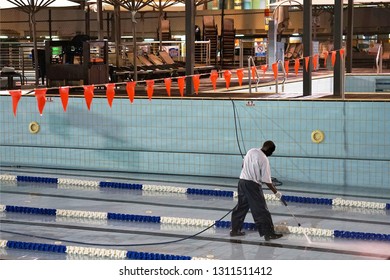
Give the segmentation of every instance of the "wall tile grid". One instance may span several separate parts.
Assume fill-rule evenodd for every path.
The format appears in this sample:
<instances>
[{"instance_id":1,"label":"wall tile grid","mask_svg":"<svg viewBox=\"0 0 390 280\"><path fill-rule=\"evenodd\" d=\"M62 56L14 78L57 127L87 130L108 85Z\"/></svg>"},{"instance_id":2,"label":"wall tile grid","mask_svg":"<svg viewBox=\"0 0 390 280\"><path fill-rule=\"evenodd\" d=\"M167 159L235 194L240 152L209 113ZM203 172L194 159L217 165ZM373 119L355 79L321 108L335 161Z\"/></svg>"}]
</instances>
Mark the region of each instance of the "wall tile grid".
<instances>
[{"instance_id":1,"label":"wall tile grid","mask_svg":"<svg viewBox=\"0 0 390 280\"><path fill-rule=\"evenodd\" d=\"M255 101L255 106L247 106L245 100L197 100L175 99L136 99L132 105L128 99L116 98L111 109L104 98L94 98L91 110L87 110L84 98L70 98L67 112L63 112L60 98L53 98L53 102L47 102L42 117L38 112L35 97L24 95L19 103L17 117L13 116L11 98L7 96L0 96L0 138L1 164L66 168L74 168L84 170L108 170L152 173L231 177L236 178L239 174L242 160L240 154L253 147L260 146L263 141L270 139L275 141L277 148L274 156L270 158L273 174L277 179L301 182L358 186L362 185L377 186L389 185L390 134L390 102L354 102L287 100L272 101L268 100ZM311 132L317 128L325 132L324 143L316 144L311 141ZM27 127L31 121L37 121L42 128L38 134L30 134Z\"/></svg>"}]
</instances>

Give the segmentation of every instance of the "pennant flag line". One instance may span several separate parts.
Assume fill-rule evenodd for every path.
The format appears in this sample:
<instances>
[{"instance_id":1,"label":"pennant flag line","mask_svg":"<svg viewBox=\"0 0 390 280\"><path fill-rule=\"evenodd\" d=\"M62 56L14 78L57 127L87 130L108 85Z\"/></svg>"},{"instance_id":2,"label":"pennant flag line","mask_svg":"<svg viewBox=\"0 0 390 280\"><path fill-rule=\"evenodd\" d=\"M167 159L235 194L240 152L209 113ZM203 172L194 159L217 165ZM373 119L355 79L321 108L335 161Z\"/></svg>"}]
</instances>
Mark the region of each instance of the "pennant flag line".
<instances>
[{"instance_id":1,"label":"pennant flag line","mask_svg":"<svg viewBox=\"0 0 390 280\"><path fill-rule=\"evenodd\" d=\"M182 77L178 77L177 80L179 88L180 96L183 97L184 95L185 81L185 77L181 76Z\"/></svg>"},{"instance_id":2,"label":"pennant flag line","mask_svg":"<svg viewBox=\"0 0 390 280\"><path fill-rule=\"evenodd\" d=\"M300 61L297 57L297 59L295 59L295 66L294 64L295 75L298 75L298 73L300 66Z\"/></svg>"},{"instance_id":3,"label":"pennant flag line","mask_svg":"<svg viewBox=\"0 0 390 280\"><path fill-rule=\"evenodd\" d=\"M153 97L154 89L154 80L146 80L147 90L147 95L149 100L151 101L152 97Z\"/></svg>"},{"instance_id":4,"label":"pennant flag line","mask_svg":"<svg viewBox=\"0 0 390 280\"><path fill-rule=\"evenodd\" d=\"M170 98L171 94L171 84L172 82L171 78L165 78L164 81L167 93L167 94Z\"/></svg>"},{"instance_id":5,"label":"pennant flag line","mask_svg":"<svg viewBox=\"0 0 390 280\"><path fill-rule=\"evenodd\" d=\"M12 97L13 109L14 116L16 117L17 107L20 100L22 94L21 90L13 90L9 91L9 92Z\"/></svg>"},{"instance_id":6,"label":"pennant flag line","mask_svg":"<svg viewBox=\"0 0 390 280\"><path fill-rule=\"evenodd\" d=\"M245 69L240 68L242 69L238 69L236 73L237 77L238 77L239 85L242 86L243 79L244 75L243 70Z\"/></svg>"},{"instance_id":7,"label":"pennant flag line","mask_svg":"<svg viewBox=\"0 0 390 280\"><path fill-rule=\"evenodd\" d=\"M197 96L198 94L200 83L200 75L198 74L196 75L195 75L192 77L193 81L194 90Z\"/></svg>"},{"instance_id":8,"label":"pennant flag line","mask_svg":"<svg viewBox=\"0 0 390 280\"><path fill-rule=\"evenodd\" d=\"M66 86L68 87L61 87L59 88L59 92L61 100L63 106L64 112L66 112L68 104L69 95L69 91L70 87Z\"/></svg>"},{"instance_id":9,"label":"pennant flag line","mask_svg":"<svg viewBox=\"0 0 390 280\"><path fill-rule=\"evenodd\" d=\"M109 83L111 84L106 84L106 95L108 103L111 109L113 101L115 94L115 84L113 83Z\"/></svg>"},{"instance_id":10,"label":"pennant flag line","mask_svg":"<svg viewBox=\"0 0 390 280\"><path fill-rule=\"evenodd\" d=\"M92 102L94 95L94 85L87 85L85 86L84 87L84 95L86 103L88 110L90 110Z\"/></svg>"},{"instance_id":11,"label":"pennant flag line","mask_svg":"<svg viewBox=\"0 0 390 280\"><path fill-rule=\"evenodd\" d=\"M218 76L218 72L216 70L212 70L210 75L210 79L212 83L214 91L216 90L216 84Z\"/></svg>"},{"instance_id":12,"label":"pennant flag line","mask_svg":"<svg viewBox=\"0 0 390 280\"><path fill-rule=\"evenodd\" d=\"M286 77L288 77L289 73L289 63L290 63L287 59L284 63L285 73L286 71Z\"/></svg>"},{"instance_id":13,"label":"pennant flag line","mask_svg":"<svg viewBox=\"0 0 390 280\"><path fill-rule=\"evenodd\" d=\"M42 117L44 107L46 103L46 96L47 88L41 88L39 89L35 89L35 95L37 100L38 108L40 114Z\"/></svg>"},{"instance_id":14,"label":"pennant flag line","mask_svg":"<svg viewBox=\"0 0 390 280\"><path fill-rule=\"evenodd\" d=\"M226 84L226 88L229 89L230 85L231 79L232 74L231 71L227 70L224 71L224 76Z\"/></svg>"},{"instance_id":15,"label":"pennant flag line","mask_svg":"<svg viewBox=\"0 0 390 280\"><path fill-rule=\"evenodd\" d=\"M234 71L237 78L239 86L242 86L244 77L244 69L248 69L248 75L255 79L256 78L257 66L252 66L249 68L242 68L234 70L224 70L220 72L213 70L209 73L191 75L178 77L177 80L180 96L183 97L185 90L185 78L192 78L195 93L198 95L202 75L209 75L214 91L217 89L217 81L220 74L222 74L225 80L226 88L230 88L232 78ZM63 86L58 88L64 112L68 111L67 110L69 95L70 88L78 88L82 87L84 90L84 97L88 110L90 110L94 96L95 85L86 85L82 86ZM95 86L106 86L106 95L109 106L112 107L113 101L115 97L115 87L121 85L126 85L126 91L131 104L135 101L136 81L128 81L130 82L110 83ZM304 66L307 72L309 69L311 59L313 68L315 71L319 63L319 54L317 53L312 56L305 57L292 60L284 60L284 66L287 78L289 75L289 64L294 60L294 70L296 76L300 68L300 59L304 60ZM148 99L151 100L153 96L155 81L163 81L166 88L167 95L171 98L171 86L172 82L171 78L163 78L161 79L138 81L146 83L146 88ZM327 60L329 55L331 55L332 68L339 57L342 61L345 56L345 49L340 49L329 52L324 50L322 53L324 61L323 64L326 69L327 65ZM42 115L46 102L46 98L47 88L34 89L40 115ZM10 90L8 91L12 99L12 108L14 116L16 117L18 104L23 94L21 90ZM278 78L278 65L274 63L272 67L274 79ZM265 74L268 69L268 64L263 64L259 67L263 72L263 78L265 78Z\"/></svg>"},{"instance_id":16,"label":"pennant flag line","mask_svg":"<svg viewBox=\"0 0 390 280\"><path fill-rule=\"evenodd\" d=\"M276 62L272 64L272 68L274 75L274 79L277 79L278 75L278 62Z\"/></svg>"}]
</instances>

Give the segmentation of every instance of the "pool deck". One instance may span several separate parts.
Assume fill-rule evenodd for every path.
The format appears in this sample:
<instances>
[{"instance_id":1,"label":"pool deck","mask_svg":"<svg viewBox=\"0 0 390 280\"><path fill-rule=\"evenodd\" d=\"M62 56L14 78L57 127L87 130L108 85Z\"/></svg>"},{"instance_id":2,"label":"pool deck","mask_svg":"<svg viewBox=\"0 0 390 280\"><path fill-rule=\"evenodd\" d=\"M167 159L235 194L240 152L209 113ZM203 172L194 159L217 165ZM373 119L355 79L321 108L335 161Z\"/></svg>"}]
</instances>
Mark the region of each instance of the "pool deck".
<instances>
[{"instance_id":1,"label":"pool deck","mask_svg":"<svg viewBox=\"0 0 390 280\"><path fill-rule=\"evenodd\" d=\"M248 84L248 79L245 75L241 86L239 85L238 80L234 72L233 73L229 89L227 89L225 80L222 75L218 78L215 91L208 76L202 76L198 94L186 95L181 96L178 86L174 77L171 87L171 96L167 96L166 88L163 79L156 79L154 87L153 98L169 98L200 99L230 99L259 100L263 99L272 100L278 100L282 99L287 100L340 100L344 101L349 100L365 100L386 101L390 100L390 92L377 93L373 92L350 92L346 93L342 96L337 96L327 93L315 93L307 96L297 93L286 93L279 89L279 93L273 93L257 91L253 82L251 93L249 93ZM377 74L375 69L363 68L355 68L352 73L354 75L382 75L390 77L390 69L383 69L382 73ZM273 73L268 71L263 75L260 73L259 87L268 85L273 86L275 82ZM145 81L138 81L135 91L135 98L148 98L145 88ZM312 72L312 79L333 76L333 70L322 69ZM128 98L125 87L127 82L117 83L116 92L116 98ZM302 71L298 71L298 76L291 72L286 80L286 83L294 82L303 80ZM94 93L96 98L105 98L105 89L103 85L100 87L96 87ZM83 88L81 87L73 87L70 92L70 96L78 96L83 95ZM58 96L58 88L48 89L47 96ZM21 94L33 94L33 89L24 89ZM279 72L279 88L281 88L282 76ZM2 90L0 95L9 95L7 90Z\"/></svg>"}]
</instances>

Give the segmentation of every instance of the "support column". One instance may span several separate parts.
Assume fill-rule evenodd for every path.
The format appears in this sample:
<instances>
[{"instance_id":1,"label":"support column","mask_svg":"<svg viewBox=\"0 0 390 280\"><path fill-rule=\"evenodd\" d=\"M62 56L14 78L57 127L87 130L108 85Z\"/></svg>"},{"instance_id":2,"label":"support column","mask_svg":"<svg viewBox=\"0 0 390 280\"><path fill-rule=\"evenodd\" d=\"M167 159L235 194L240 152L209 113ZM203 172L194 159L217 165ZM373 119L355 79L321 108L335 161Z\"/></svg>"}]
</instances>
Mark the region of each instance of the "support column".
<instances>
[{"instance_id":1,"label":"support column","mask_svg":"<svg viewBox=\"0 0 390 280\"><path fill-rule=\"evenodd\" d=\"M352 0L348 0L348 16L347 43L347 47L346 54L347 52L346 63L346 72L348 73L352 73L352 56L353 48L352 44L353 40L353 27L354 7L354 1Z\"/></svg>"},{"instance_id":2,"label":"support column","mask_svg":"<svg viewBox=\"0 0 390 280\"><path fill-rule=\"evenodd\" d=\"M304 15L303 22L303 57L310 57L308 68L306 71L305 62L304 60L302 64L303 68L303 96L311 96L312 94L312 36L312 0L305 0L303 3L303 17Z\"/></svg>"},{"instance_id":3,"label":"support column","mask_svg":"<svg viewBox=\"0 0 390 280\"><path fill-rule=\"evenodd\" d=\"M185 22L186 40L185 38L186 44L186 52L185 57L186 65L185 70L186 68L186 95L193 95L194 91L192 80L192 75L194 74L195 56L195 7L194 0L185 0L186 11L185 12Z\"/></svg>"},{"instance_id":4,"label":"support column","mask_svg":"<svg viewBox=\"0 0 390 280\"><path fill-rule=\"evenodd\" d=\"M344 61L342 61L340 53L340 49L342 48L343 22L343 1L339 1L335 0L334 11L334 49L337 51L335 64L334 69L334 80L333 95L344 98Z\"/></svg>"},{"instance_id":5,"label":"support column","mask_svg":"<svg viewBox=\"0 0 390 280\"><path fill-rule=\"evenodd\" d=\"M98 36L98 40L101 41L105 38L104 37L103 30L104 30L103 25L103 17L102 4L102 0L97 0L97 14Z\"/></svg>"}]
</instances>

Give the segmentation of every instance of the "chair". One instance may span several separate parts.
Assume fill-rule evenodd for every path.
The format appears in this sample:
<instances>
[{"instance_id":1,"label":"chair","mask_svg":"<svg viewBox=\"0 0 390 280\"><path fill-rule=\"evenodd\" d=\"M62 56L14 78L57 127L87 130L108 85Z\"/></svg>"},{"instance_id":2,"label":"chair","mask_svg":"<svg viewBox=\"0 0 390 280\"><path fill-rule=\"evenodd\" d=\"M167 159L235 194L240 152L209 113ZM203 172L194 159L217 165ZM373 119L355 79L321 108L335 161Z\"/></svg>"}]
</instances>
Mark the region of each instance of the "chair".
<instances>
[{"instance_id":1,"label":"chair","mask_svg":"<svg viewBox=\"0 0 390 280\"><path fill-rule=\"evenodd\" d=\"M292 56L292 58L296 59L297 58L301 58L303 55L303 45L302 43L298 43L294 50L294 52Z\"/></svg>"},{"instance_id":2,"label":"chair","mask_svg":"<svg viewBox=\"0 0 390 280\"><path fill-rule=\"evenodd\" d=\"M210 40L210 59L214 59L216 65L217 61L217 56L218 36L218 30L214 20L214 16L203 16L203 36L204 41L206 41Z\"/></svg>"},{"instance_id":3,"label":"chair","mask_svg":"<svg viewBox=\"0 0 390 280\"><path fill-rule=\"evenodd\" d=\"M165 69L170 69L168 70L172 71L172 76L177 76L180 72L180 74L184 74L185 72L185 68L178 65L169 55L169 54L164 51L162 51L163 55L166 59L165 60L160 56L160 57L154 54L148 54L148 57L151 62L155 65L161 67ZM166 57L167 55L168 57L168 58Z\"/></svg>"},{"instance_id":4,"label":"chair","mask_svg":"<svg viewBox=\"0 0 390 280\"><path fill-rule=\"evenodd\" d=\"M153 73L153 69L143 66L137 55L136 59L137 69L137 76L139 76L142 80L142 78L145 79L151 78ZM134 64L134 57L133 53L126 53L126 57L128 58L126 61L127 65L126 68L133 73L134 73L135 69Z\"/></svg>"},{"instance_id":5,"label":"chair","mask_svg":"<svg viewBox=\"0 0 390 280\"><path fill-rule=\"evenodd\" d=\"M221 54L222 66L225 61L225 60L234 61L235 40L235 36L234 19L228 18L224 18L224 26L222 34L222 39Z\"/></svg>"},{"instance_id":6,"label":"chair","mask_svg":"<svg viewBox=\"0 0 390 280\"><path fill-rule=\"evenodd\" d=\"M286 49L285 54L285 59L289 60L290 59L293 57L294 51L296 47L297 44L295 43L289 43Z\"/></svg>"},{"instance_id":7,"label":"chair","mask_svg":"<svg viewBox=\"0 0 390 280\"><path fill-rule=\"evenodd\" d=\"M183 65L181 65L177 62L174 61L166 51L160 51L159 53L159 57L163 60L162 61L169 65L172 65L173 67L177 67L178 70L185 72L185 68L183 63ZM216 67L212 66L213 65L205 65L203 66L196 66L194 67L194 71L198 73L209 72Z\"/></svg>"},{"instance_id":8,"label":"chair","mask_svg":"<svg viewBox=\"0 0 390 280\"><path fill-rule=\"evenodd\" d=\"M147 57L141 55L136 57L138 58L138 59L141 64L141 66L149 70L153 71L153 74L158 76L161 77L166 77L171 76L172 71L169 69L163 69L165 68L157 65L155 65L150 61L149 61Z\"/></svg>"}]
</instances>

